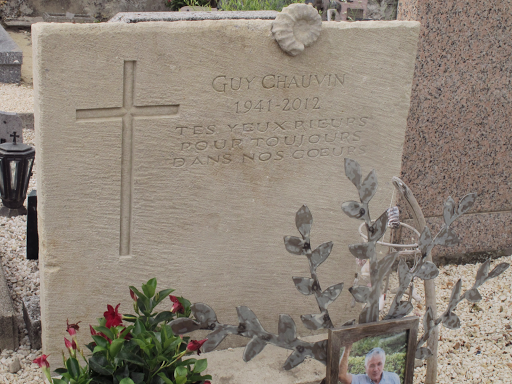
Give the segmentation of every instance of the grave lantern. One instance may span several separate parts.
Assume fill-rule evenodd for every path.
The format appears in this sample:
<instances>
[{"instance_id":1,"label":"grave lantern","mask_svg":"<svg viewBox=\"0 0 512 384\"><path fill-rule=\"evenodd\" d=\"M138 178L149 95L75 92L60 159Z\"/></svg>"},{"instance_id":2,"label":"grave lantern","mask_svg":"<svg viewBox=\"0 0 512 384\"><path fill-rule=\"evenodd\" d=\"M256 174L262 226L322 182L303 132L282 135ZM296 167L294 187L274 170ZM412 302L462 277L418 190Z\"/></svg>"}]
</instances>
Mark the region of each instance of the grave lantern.
<instances>
[{"instance_id":1,"label":"grave lantern","mask_svg":"<svg viewBox=\"0 0 512 384\"><path fill-rule=\"evenodd\" d=\"M10 217L27 213L24 203L26 196L34 159L35 155L35 149L28 145L16 142L17 134L14 132L9 136L13 137L13 142L0 144L0 193L3 206L0 210L0 215Z\"/></svg>"}]
</instances>

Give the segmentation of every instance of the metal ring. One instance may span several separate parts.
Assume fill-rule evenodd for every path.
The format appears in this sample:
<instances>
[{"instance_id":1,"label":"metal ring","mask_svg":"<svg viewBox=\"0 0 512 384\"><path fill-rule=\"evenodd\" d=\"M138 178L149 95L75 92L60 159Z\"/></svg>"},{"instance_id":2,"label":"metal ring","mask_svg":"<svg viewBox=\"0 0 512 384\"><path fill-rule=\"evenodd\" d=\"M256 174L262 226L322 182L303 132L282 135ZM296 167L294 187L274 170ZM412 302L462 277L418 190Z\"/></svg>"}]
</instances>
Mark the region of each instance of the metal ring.
<instances>
[{"instance_id":1,"label":"metal ring","mask_svg":"<svg viewBox=\"0 0 512 384\"><path fill-rule=\"evenodd\" d=\"M419 247L417 243L411 244L394 244L378 241L377 240L377 244L390 247L397 248L415 248ZM417 230L413 227L407 224L400 222L399 224L411 230L417 234L419 239L421 235L418 230ZM367 241L368 237L363 234L362 231L362 227L366 224L363 222L359 227L358 231L363 240ZM417 252L416 250L413 250L409 251L401 251L401 254L405 254L411 252L413 252L410 254L413 254Z\"/></svg>"}]
</instances>

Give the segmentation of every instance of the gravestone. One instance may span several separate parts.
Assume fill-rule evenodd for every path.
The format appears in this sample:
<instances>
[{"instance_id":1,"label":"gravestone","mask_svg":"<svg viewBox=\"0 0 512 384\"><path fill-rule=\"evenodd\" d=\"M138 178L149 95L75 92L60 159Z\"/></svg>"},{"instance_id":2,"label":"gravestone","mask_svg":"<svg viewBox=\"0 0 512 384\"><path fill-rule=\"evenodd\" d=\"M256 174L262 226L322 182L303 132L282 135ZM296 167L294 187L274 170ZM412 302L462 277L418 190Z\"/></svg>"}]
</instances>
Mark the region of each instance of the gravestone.
<instances>
[{"instance_id":1,"label":"gravestone","mask_svg":"<svg viewBox=\"0 0 512 384\"><path fill-rule=\"evenodd\" d=\"M0 83L20 83L21 77L21 67L23 60L23 53L4 28L0 24Z\"/></svg>"},{"instance_id":2,"label":"gravestone","mask_svg":"<svg viewBox=\"0 0 512 384\"><path fill-rule=\"evenodd\" d=\"M225 323L238 324L235 307L243 304L253 309L266 329L277 333L278 313L288 313L296 320L300 335L310 334L300 322L299 315L319 312L314 299L300 295L292 281L292 276L310 276L307 259L289 254L283 244L283 235L298 235L294 213L305 203L313 212L312 247L331 240L335 244L329 261L317 269L323 289L340 282L352 283L356 266L347 244L360 242L356 223L341 212L341 202L358 198L356 189L344 175L344 157L356 158L366 175L374 167L381 183L370 207L375 217L389 207L393 188L389 180L399 172L419 27L415 22L323 23L318 40L295 57L284 53L271 35L272 20L212 20L204 21L87 24L37 24L32 27L35 61L34 79L37 156L38 223L40 243L42 337L44 350L58 365L65 320L94 324L109 304L121 303L120 312L133 310L127 285L138 285L156 276L160 287L172 287L193 302L207 302ZM361 308L350 308L351 295L345 290L329 310L335 325L355 317ZM235 336L221 344L227 346L241 343Z\"/></svg>"},{"instance_id":3,"label":"gravestone","mask_svg":"<svg viewBox=\"0 0 512 384\"><path fill-rule=\"evenodd\" d=\"M14 112L6 112L0 111L0 143L11 142L13 141L13 135L16 131L16 142L23 142L22 128L23 125L22 120L18 114Z\"/></svg>"}]
</instances>

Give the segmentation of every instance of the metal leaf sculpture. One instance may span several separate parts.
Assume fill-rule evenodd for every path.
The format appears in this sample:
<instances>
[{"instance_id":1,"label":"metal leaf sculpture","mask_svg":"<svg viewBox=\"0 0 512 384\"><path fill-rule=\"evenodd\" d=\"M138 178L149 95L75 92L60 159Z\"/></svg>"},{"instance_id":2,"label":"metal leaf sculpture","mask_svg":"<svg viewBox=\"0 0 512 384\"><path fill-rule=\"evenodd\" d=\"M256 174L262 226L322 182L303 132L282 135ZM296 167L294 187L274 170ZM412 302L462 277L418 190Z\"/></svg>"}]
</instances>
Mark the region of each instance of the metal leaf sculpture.
<instances>
[{"instance_id":1,"label":"metal leaf sculpture","mask_svg":"<svg viewBox=\"0 0 512 384\"><path fill-rule=\"evenodd\" d=\"M176 334L182 334L201 329L210 331L202 348L204 352L213 351L229 334L250 338L243 354L244 361L249 361L256 356L269 344L292 350L283 367L286 371L292 369L309 357L326 364L327 356L327 339L313 343L297 339L295 322L288 314L279 315L278 334L273 334L265 330L252 310L244 306L236 307L239 325L221 324L213 309L206 304L196 303L191 306L193 318L178 318L169 323ZM377 190L378 182L374 169L363 179L361 167L357 161L345 158L345 174L357 189L360 201L349 201L342 204L342 211L348 216L365 222L368 242L348 245L350 252L355 258L369 262L371 286L353 286L349 290L355 301L365 304L358 320L360 324L379 321L379 300L381 296L382 286L398 256L398 252L389 253L379 260L376 254L376 244L384 235L388 225L388 215L387 211L374 221L370 218L369 204ZM453 246L460 242L450 225L473 206L477 194L468 194L457 203L449 196L444 204L443 213L444 224L439 232L433 237L428 227L424 228L417 242L421 256L410 269L404 259L399 260L397 269L399 285L389 310L382 320L397 319L407 316L413 309L412 300L415 279L430 280L438 277L439 271L435 264L425 259L436 245ZM300 316L303 323L308 329L335 328L327 308L338 298L343 288L343 283L334 284L322 292L316 270L330 256L333 246L332 242L324 243L312 250L310 238L313 217L307 206L303 205L295 214L295 223L300 236L284 236L285 249L293 255L306 256L309 264L310 277L291 277L299 293L309 296L314 294L320 313ZM500 263L491 272L489 259L478 270L474 285L466 292L461 295L461 279L455 284L446 311L436 320L432 308L428 307L423 318L424 333L417 342L416 359L425 359L432 356L432 351L424 345L439 324L452 329L460 327L460 320L454 311L459 303L464 299L475 303L483 298L477 289L488 280L497 277L510 266L506 263ZM393 178L394 185L409 189L399 178ZM402 300L403 296L409 289L408 301ZM341 325L346 326L355 324L355 319Z\"/></svg>"}]
</instances>

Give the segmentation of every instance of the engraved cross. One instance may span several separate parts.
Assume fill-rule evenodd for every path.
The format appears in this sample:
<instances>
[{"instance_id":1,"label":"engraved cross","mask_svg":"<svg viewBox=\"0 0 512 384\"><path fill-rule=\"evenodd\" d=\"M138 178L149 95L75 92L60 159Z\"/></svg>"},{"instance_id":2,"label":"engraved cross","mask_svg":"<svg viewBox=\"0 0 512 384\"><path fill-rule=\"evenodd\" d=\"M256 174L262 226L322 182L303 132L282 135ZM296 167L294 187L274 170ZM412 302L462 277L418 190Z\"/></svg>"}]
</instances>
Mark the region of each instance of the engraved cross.
<instances>
[{"instance_id":1,"label":"engraved cross","mask_svg":"<svg viewBox=\"0 0 512 384\"><path fill-rule=\"evenodd\" d=\"M10 137L13 137L13 143L16 144L16 139L20 137L20 135L17 135L15 130L14 132L13 130L13 134L10 134Z\"/></svg>"},{"instance_id":2,"label":"engraved cross","mask_svg":"<svg viewBox=\"0 0 512 384\"><path fill-rule=\"evenodd\" d=\"M167 105L138 106L134 105L135 93L136 61L124 61L123 89L123 107L88 109L76 109L76 122L93 122L117 120L121 119L122 123L122 144L121 167L120 224L120 237L119 256L129 256L131 252L131 232L132 210L133 174L132 163L134 142L133 141L133 120L149 118L166 118L178 114L179 104Z\"/></svg>"}]
</instances>

